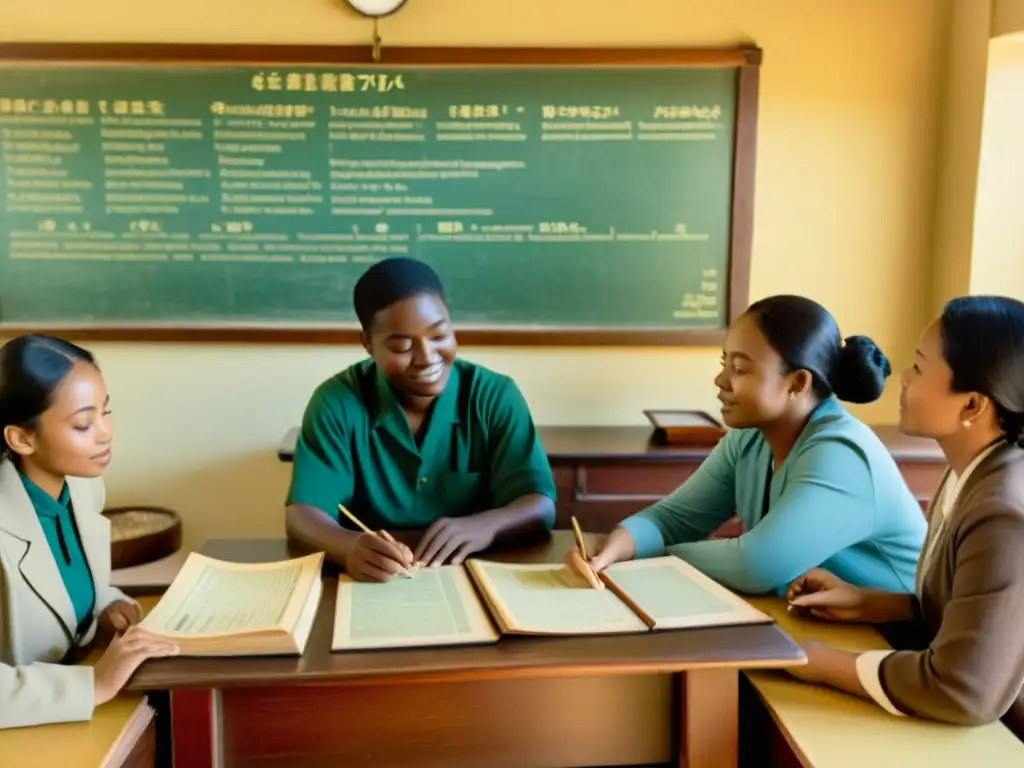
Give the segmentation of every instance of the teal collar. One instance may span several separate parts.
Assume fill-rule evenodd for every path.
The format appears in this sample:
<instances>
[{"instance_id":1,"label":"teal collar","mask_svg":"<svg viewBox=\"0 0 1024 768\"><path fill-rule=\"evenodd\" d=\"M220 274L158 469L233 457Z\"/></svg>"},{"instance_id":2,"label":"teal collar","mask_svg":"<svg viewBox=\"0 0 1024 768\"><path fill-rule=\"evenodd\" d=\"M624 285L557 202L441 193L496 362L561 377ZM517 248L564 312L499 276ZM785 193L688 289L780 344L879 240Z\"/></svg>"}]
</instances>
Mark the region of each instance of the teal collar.
<instances>
[{"instance_id":1,"label":"teal collar","mask_svg":"<svg viewBox=\"0 0 1024 768\"><path fill-rule=\"evenodd\" d=\"M32 504L38 515L50 517L57 517L63 512L69 511L71 501L69 485L65 480L59 496L56 500L44 491L23 473L19 471L19 476Z\"/></svg>"}]
</instances>

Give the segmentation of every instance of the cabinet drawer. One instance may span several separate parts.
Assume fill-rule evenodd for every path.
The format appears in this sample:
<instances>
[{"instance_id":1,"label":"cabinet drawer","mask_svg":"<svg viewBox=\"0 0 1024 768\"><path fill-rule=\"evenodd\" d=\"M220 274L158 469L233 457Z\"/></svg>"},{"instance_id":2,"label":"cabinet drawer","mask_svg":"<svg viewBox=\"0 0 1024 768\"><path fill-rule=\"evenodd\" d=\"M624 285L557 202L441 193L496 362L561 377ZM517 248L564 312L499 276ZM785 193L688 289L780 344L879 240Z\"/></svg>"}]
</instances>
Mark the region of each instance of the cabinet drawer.
<instances>
[{"instance_id":1,"label":"cabinet drawer","mask_svg":"<svg viewBox=\"0 0 1024 768\"><path fill-rule=\"evenodd\" d=\"M581 468L582 490L589 494L608 495L648 495L665 496L673 491L695 472L699 465L699 461L665 464L642 463L606 465L587 465Z\"/></svg>"},{"instance_id":2,"label":"cabinet drawer","mask_svg":"<svg viewBox=\"0 0 1024 768\"><path fill-rule=\"evenodd\" d=\"M556 529L571 529L570 517L575 515L583 531L598 533L608 533L624 519L657 501L658 497L633 496L629 497L582 497L563 509L560 505L556 520ZM743 522L737 517L732 517L712 533L708 538L731 538L741 535L745 529Z\"/></svg>"},{"instance_id":3,"label":"cabinet drawer","mask_svg":"<svg viewBox=\"0 0 1024 768\"><path fill-rule=\"evenodd\" d=\"M940 462L933 463L899 463L900 470L910 490L918 497L931 498L937 489L946 465Z\"/></svg>"},{"instance_id":4,"label":"cabinet drawer","mask_svg":"<svg viewBox=\"0 0 1024 768\"><path fill-rule=\"evenodd\" d=\"M582 530L594 533L608 533L620 522L627 517L643 509L659 499L655 497L648 498L638 497L605 497L597 499L585 497L575 501L564 510L560 509L556 518L556 528L563 529L571 528L570 516L576 516Z\"/></svg>"},{"instance_id":5,"label":"cabinet drawer","mask_svg":"<svg viewBox=\"0 0 1024 768\"><path fill-rule=\"evenodd\" d=\"M567 466L557 466L552 468L552 473L556 491L558 504L571 501L575 494L576 474L575 468Z\"/></svg>"},{"instance_id":6,"label":"cabinet drawer","mask_svg":"<svg viewBox=\"0 0 1024 768\"><path fill-rule=\"evenodd\" d=\"M695 461L686 463L646 464L640 463L605 465L585 465L580 468L583 490L590 494L612 495L647 494L667 495L673 491L695 472L701 462ZM943 463L907 463L898 465L911 493L918 497L930 498L937 488L945 467Z\"/></svg>"},{"instance_id":7,"label":"cabinet drawer","mask_svg":"<svg viewBox=\"0 0 1024 768\"><path fill-rule=\"evenodd\" d=\"M623 519L668 495L686 481L700 465L699 460L680 462L618 462L555 466L553 470L558 494L557 528L569 527L569 517L575 514L586 531L607 532ZM942 462L900 462L899 467L909 488L924 510L934 493L946 467ZM716 537L737 535L741 531L731 522L712 535Z\"/></svg>"}]
</instances>

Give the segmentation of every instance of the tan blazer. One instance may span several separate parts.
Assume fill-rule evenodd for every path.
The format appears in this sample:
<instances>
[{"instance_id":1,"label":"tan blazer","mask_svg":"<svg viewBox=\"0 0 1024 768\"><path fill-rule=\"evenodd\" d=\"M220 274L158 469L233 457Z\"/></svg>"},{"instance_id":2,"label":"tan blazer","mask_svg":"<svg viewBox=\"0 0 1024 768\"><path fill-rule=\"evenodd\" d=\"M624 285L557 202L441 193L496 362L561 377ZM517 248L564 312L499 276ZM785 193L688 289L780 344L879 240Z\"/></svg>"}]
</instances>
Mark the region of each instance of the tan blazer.
<instances>
[{"instance_id":1,"label":"tan blazer","mask_svg":"<svg viewBox=\"0 0 1024 768\"><path fill-rule=\"evenodd\" d=\"M935 549L920 580L920 613L932 639L926 651L898 651L881 662L880 679L889 698L901 711L940 721L969 725L983 724L1001 719L1024 740L1024 533L1024 450L1005 443L983 460L967 478L941 530L930 508L926 549L935 538Z\"/></svg>"},{"instance_id":2,"label":"tan blazer","mask_svg":"<svg viewBox=\"0 0 1024 768\"><path fill-rule=\"evenodd\" d=\"M73 645L86 645L95 635L97 617L112 601L130 599L110 584L110 524L101 514L106 496L102 480L73 478L68 481L72 505L83 548L95 582L96 602L93 620L85 635L78 637L74 610L40 523L16 469L9 460L0 461L0 728L85 720L92 718L94 696L92 667L60 664Z\"/></svg>"}]
</instances>

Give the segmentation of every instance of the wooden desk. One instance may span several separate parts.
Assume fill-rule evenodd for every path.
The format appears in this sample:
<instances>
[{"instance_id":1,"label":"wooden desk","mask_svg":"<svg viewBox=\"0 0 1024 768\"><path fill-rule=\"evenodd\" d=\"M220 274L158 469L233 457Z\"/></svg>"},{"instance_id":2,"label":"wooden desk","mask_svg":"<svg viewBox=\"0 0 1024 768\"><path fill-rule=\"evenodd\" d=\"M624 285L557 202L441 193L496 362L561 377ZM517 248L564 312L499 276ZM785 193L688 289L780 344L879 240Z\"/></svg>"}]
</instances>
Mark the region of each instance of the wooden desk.
<instances>
[{"instance_id":1,"label":"wooden desk","mask_svg":"<svg viewBox=\"0 0 1024 768\"><path fill-rule=\"evenodd\" d=\"M976 728L945 725L912 717L902 718L891 716L874 703L827 688L805 684L783 673L754 671L746 674L771 719L768 744L745 744L755 753L751 765L763 768L774 766L789 768L907 768L918 765L933 768L1019 768L1024 765L1024 745L1000 722ZM796 619L786 612L783 601L775 598L761 598L748 601L776 618L780 627L796 639L813 638L847 650L859 652L890 647L871 627L833 624ZM755 714L744 722L745 740L755 741L758 736L746 733L748 726L756 733Z\"/></svg>"},{"instance_id":2,"label":"wooden desk","mask_svg":"<svg viewBox=\"0 0 1024 768\"><path fill-rule=\"evenodd\" d=\"M151 768L156 764L157 744L156 729L152 711L146 702L147 697L129 693L120 696L95 710L93 718L89 722L55 724L33 727L0 730L0 764L14 768Z\"/></svg>"},{"instance_id":3,"label":"wooden desk","mask_svg":"<svg viewBox=\"0 0 1024 768\"><path fill-rule=\"evenodd\" d=\"M328 571L321 605L303 658L209 659L169 659L145 663L130 685L134 691L170 689L175 761L190 766L326 765L489 766L685 765L691 768L730 768L736 765L738 729L738 669L753 667L786 667L805 660L797 645L773 624L622 636L570 638L505 638L494 647L330 653L337 581ZM209 541L201 550L210 556L239 561L263 561L290 556L284 541ZM560 561L572 538L566 531L540 537L538 545L512 553L495 553L494 558L545 562Z\"/></svg>"},{"instance_id":4,"label":"wooden desk","mask_svg":"<svg viewBox=\"0 0 1024 768\"><path fill-rule=\"evenodd\" d=\"M552 467L558 494L556 528L569 528L569 517L575 515L585 530L601 533L608 532L625 517L659 500L683 483L710 453L711 446L684 447L655 445L651 441L650 427L548 426L537 429ZM907 437L891 426L879 426L875 431L892 453L910 488L924 509L935 490L945 466L944 456L934 441ZM289 430L279 444L277 455L282 462L293 460L298 429ZM736 519L718 530L716 536L733 536L742 532L742 525Z\"/></svg>"},{"instance_id":5,"label":"wooden desk","mask_svg":"<svg viewBox=\"0 0 1024 768\"><path fill-rule=\"evenodd\" d=\"M137 597L159 595L166 591L186 561L189 551L185 549L180 549L171 555L156 561L137 566L113 570L111 574L111 584L129 595Z\"/></svg>"}]
</instances>

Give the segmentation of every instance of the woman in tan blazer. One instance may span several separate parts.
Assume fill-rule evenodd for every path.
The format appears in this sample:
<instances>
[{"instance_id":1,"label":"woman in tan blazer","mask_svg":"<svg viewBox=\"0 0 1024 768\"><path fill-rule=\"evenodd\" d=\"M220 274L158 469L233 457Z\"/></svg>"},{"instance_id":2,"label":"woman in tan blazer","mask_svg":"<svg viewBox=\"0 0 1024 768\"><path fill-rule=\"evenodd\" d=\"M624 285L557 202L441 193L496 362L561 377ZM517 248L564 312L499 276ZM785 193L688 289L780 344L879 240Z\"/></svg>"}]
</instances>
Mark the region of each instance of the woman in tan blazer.
<instances>
[{"instance_id":1,"label":"woman in tan blazer","mask_svg":"<svg viewBox=\"0 0 1024 768\"><path fill-rule=\"evenodd\" d=\"M916 595L852 587L822 570L813 570L790 585L787 596L793 609L824 620L872 623L917 622L930 640L924 650L884 651L852 654L815 642L805 646L810 664L791 670L795 676L872 699L893 715L912 715L955 724L976 725L1002 720L1024 740L1024 426L1024 304L1008 298L975 296L954 299L922 334L914 364L902 377L900 428L907 434L936 438L950 464L928 511L929 529L917 572Z\"/></svg>"},{"instance_id":2,"label":"woman in tan blazer","mask_svg":"<svg viewBox=\"0 0 1024 768\"><path fill-rule=\"evenodd\" d=\"M51 337L35 335L16 338L0 348L0 561L0 728L90 719L94 707L113 698L144 659L175 653L177 647L134 626L141 618L140 606L110 585L110 528L103 515L104 488L101 476L109 461L113 431L106 388L92 355L76 346ZM72 647L88 645L100 625L117 635L94 668L61 664Z\"/></svg>"}]
</instances>

